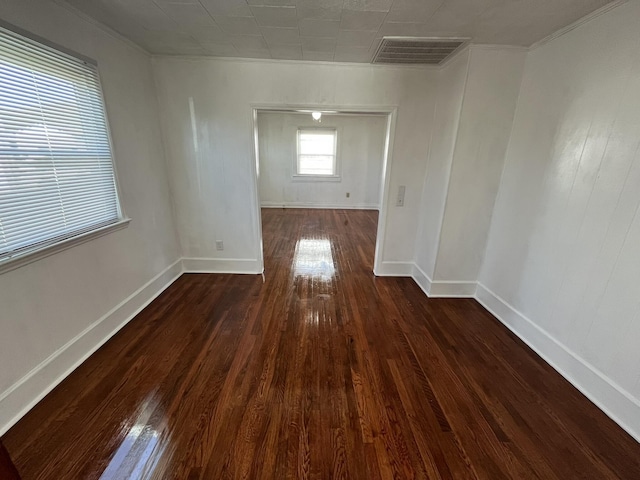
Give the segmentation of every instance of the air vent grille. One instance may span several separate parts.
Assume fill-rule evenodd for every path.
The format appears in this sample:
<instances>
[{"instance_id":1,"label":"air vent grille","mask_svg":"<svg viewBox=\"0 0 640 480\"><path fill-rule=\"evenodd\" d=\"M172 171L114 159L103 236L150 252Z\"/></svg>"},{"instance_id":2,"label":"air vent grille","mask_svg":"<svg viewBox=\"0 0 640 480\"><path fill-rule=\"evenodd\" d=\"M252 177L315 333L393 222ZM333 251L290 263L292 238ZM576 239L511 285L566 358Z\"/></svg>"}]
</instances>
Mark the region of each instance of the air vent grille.
<instances>
[{"instance_id":1,"label":"air vent grille","mask_svg":"<svg viewBox=\"0 0 640 480\"><path fill-rule=\"evenodd\" d=\"M401 37L384 37L381 42L371 63L384 64L421 64L436 65L441 63L447 58L460 48L467 43L468 39L458 38L423 38Z\"/></svg>"}]
</instances>

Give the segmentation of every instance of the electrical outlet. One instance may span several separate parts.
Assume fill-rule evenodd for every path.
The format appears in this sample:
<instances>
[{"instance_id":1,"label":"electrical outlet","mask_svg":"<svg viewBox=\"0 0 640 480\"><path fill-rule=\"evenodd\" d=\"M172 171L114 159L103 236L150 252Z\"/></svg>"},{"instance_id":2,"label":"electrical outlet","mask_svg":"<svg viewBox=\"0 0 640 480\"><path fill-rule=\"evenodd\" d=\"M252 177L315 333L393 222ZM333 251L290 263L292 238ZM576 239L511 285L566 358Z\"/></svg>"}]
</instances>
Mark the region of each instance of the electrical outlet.
<instances>
[{"instance_id":1,"label":"electrical outlet","mask_svg":"<svg viewBox=\"0 0 640 480\"><path fill-rule=\"evenodd\" d=\"M224 245L222 240L216 240L216 250L220 251L224 250Z\"/></svg>"},{"instance_id":2,"label":"electrical outlet","mask_svg":"<svg viewBox=\"0 0 640 480\"><path fill-rule=\"evenodd\" d=\"M350 192L347 192L346 194L346 198L349 198L350 196Z\"/></svg>"},{"instance_id":3,"label":"electrical outlet","mask_svg":"<svg viewBox=\"0 0 640 480\"><path fill-rule=\"evenodd\" d=\"M396 206L399 207L403 207L404 203L406 187L402 185L403 186L399 186L398 191L396 202Z\"/></svg>"}]
</instances>

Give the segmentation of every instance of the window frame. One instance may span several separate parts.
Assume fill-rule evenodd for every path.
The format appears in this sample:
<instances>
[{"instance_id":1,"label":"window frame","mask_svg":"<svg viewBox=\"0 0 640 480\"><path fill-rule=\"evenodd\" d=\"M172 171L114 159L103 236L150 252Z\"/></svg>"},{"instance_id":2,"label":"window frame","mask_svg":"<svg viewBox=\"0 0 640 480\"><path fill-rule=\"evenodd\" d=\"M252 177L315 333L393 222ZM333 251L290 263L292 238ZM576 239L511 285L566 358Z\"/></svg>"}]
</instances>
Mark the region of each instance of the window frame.
<instances>
[{"instance_id":1,"label":"window frame","mask_svg":"<svg viewBox=\"0 0 640 480\"><path fill-rule=\"evenodd\" d=\"M113 221L106 224L98 224L86 230L81 230L70 236L58 240L54 237L44 241L31 244L15 255L0 260L0 275L54 254L127 227L131 220L126 214L124 209L111 132L102 80L97 61L1 20L0 21L0 29L22 37L28 42L35 44L43 49L52 51L56 54L66 56L91 66L95 71L97 79L102 108L105 121L105 131L110 151L117 216Z\"/></svg>"},{"instance_id":2,"label":"window frame","mask_svg":"<svg viewBox=\"0 0 640 480\"><path fill-rule=\"evenodd\" d=\"M339 155L338 156L339 146L339 129L335 127L300 126L298 126L295 132L296 151L294 156L292 180L298 182L305 182L303 181L313 182L322 181L337 182L341 182ZM333 170L334 173L330 175L314 174L303 174L299 173L300 148L300 132L312 132L314 131L332 132L334 137Z\"/></svg>"}]
</instances>

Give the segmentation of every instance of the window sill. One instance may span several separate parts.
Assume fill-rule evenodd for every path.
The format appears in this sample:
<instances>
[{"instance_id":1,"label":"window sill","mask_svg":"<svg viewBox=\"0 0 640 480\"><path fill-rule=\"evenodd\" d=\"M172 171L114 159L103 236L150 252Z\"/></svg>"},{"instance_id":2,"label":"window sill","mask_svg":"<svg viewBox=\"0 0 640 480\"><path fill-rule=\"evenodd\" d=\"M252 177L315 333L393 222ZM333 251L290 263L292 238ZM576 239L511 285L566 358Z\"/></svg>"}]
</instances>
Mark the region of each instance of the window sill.
<instances>
[{"instance_id":1,"label":"window sill","mask_svg":"<svg viewBox=\"0 0 640 480\"><path fill-rule=\"evenodd\" d=\"M91 231L72 237L51 245L10 258L6 260L0 261L0 275L46 257L110 233L126 228L130 224L131 218L120 219L115 223L101 227Z\"/></svg>"},{"instance_id":2,"label":"window sill","mask_svg":"<svg viewBox=\"0 0 640 480\"><path fill-rule=\"evenodd\" d=\"M292 181L297 182L341 182L341 177L337 175L302 175L294 174L292 177Z\"/></svg>"}]
</instances>

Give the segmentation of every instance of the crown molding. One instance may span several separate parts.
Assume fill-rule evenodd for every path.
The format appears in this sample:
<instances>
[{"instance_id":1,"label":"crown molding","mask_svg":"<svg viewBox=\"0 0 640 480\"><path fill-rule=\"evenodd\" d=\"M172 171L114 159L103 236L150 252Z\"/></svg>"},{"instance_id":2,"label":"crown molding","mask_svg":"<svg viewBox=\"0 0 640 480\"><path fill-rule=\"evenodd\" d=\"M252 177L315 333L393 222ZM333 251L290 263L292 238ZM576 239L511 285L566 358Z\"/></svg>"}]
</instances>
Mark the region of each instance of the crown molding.
<instances>
[{"instance_id":1,"label":"crown molding","mask_svg":"<svg viewBox=\"0 0 640 480\"><path fill-rule=\"evenodd\" d=\"M533 44L527 50L532 51L560 37L585 24L595 19L624 4L628 3L628 0L616 0L602 7L574 22L562 28Z\"/></svg>"},{"instance_id":2,"label":"crown molding","mask_svg":"<svg viewBox=\"0 0 640 480\"><path fill-rule=\"evenodd\" d=\"M400 64L396 65L376 64L360 62L313 61L305 60L272 59L260 58L228 57L223 57L203 55L178 55L152 54L152 59L163 60L196 61L209 61L233 63L244 63L281 64L318 66L321 65L335 67L349 67L402 70L434 71L440 69L441 65L404 65Z\"/></svg>"},{"instance_id":3,"label":"crown molding","mask_svg":"<svg viewBox=\"0 0 640 480\"><path fill-rule=\"evenodd\" d=\"M113 38L122 42L141 53L149 57L151 56L151 53L138 44L104 24L80 10L76 7L70 4L65 0L52 0L52 2L77 16L82 20L94 26Z\"/></svg>"}]
</instances>

